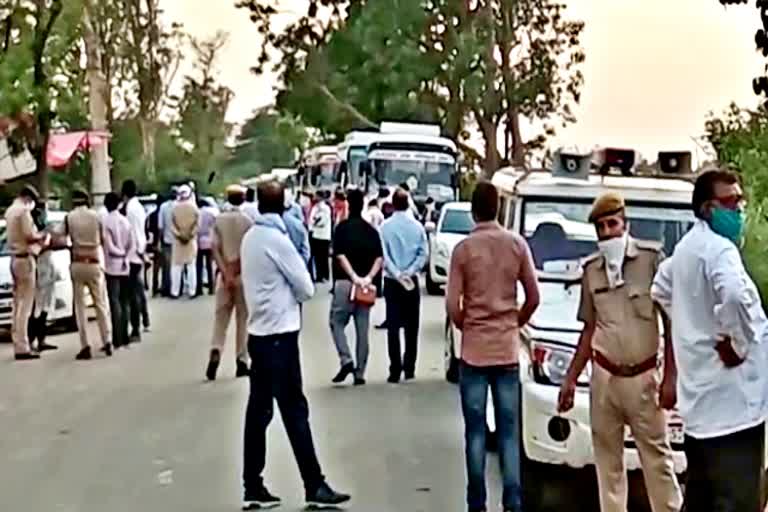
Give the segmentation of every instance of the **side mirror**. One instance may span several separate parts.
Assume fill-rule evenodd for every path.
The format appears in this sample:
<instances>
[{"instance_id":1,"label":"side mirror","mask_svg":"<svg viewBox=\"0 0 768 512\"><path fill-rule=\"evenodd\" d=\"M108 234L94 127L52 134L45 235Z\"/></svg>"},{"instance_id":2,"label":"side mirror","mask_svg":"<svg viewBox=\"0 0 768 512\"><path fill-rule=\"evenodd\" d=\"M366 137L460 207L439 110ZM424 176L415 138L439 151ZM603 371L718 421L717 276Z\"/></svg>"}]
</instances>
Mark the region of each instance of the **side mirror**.
<instances>
[{"instance_id":1,"label":"side mirror","mask_svg":"<svg viewBox=\"0 0 768 512\"><path fill-rule=\"evenodd\" d=\"M366 176L368 176L372 174L372 167L370 161L366 160L361 162L359 168L361 175Z\"/></svg>"},{"instance_id":2,"label":"side mirror","mask_svg":"<svg viewBox=\"0 0 768 512\"><path fill-rule=\"evenodd\" d=\"M425 223L425 229L428 234L434 234L436 231L436 225L433 221L429 221Z\"/></svg>"}]
</instances>

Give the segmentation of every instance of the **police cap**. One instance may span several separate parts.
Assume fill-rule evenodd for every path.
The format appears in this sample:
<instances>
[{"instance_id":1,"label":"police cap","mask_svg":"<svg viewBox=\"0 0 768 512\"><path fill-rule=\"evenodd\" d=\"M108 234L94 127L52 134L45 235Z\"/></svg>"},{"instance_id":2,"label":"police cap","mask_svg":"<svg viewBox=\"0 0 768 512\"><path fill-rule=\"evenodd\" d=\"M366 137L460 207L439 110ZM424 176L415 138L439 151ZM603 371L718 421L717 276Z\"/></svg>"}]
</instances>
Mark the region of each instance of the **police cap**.
<instances>
[{"instance_id":1,"label":"police cap","mask_svg":"<svg viewBox=\"0 0 768 512\"><path fill-rule=\"evenodd\" d=\"M594 202L588 219L590 223L594 223L601 218L623 212L625 208L625 203L624 199L620 194L613 192L608 192L598 197Z\"/></svg>"}]
</instances>

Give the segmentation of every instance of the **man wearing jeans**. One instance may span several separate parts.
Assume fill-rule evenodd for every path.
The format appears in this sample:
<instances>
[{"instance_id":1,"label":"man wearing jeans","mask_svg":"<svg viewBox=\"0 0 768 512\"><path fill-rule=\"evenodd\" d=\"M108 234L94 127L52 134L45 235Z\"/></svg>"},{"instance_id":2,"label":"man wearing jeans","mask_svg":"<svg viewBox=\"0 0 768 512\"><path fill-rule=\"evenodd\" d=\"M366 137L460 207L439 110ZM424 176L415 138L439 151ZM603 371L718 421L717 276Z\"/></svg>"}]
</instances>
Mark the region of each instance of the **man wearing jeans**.
<instances>
[{"instance_id":1,"label":"man wearing jeans","mask_svg":"<svg viewBox=\"0 0 768 512\"><path fill-rule=\"evenodd\" d=\"M390 366L388 382L394 384L399 383L402 373L407 381L415 378L420 318L420 291L418 277L427 260L427 239L425 229L410 212L410 195L401 188L394 193L393 202L395 213L381 226L381 235L383 246L385 278L384 293L385 295ZM401 353L400 329L405 333L405 351Z\"/></svg>"},{"instance_id":2,"label":"man wearing jeans","mask_svg":"<svg viewBox=\"0 0 768 512\"><path fill-rule=\"evenodd\" d=\"M348 217L337 226L334 238L334 254L333 269L334 283L330 317L331 330L340 360L340 370L332 381L337 384L344 382L348 376L354 374L354 384L358 386L365 385L365 373L369 352L369 328L370 306L356 303L351 296L353 287L374 287L373 280L381 268L383 259L381 243L377 230L362 218L364 195L361 190L354 189L348 193ZM353 358L348 344L345 329L352 317L354 321L356 334L356 357Z\"/></svg>"},{"instance_id":3,"label":"man wearing jeans","mask_svg":"<svg viewBox=\"0 0 768 512\"><path fill-rule=\"evenodd\" d=\"M499 194L491 183L482 182L477 185L472 198L472 212L477 225L471 234L457 246L452 256L446 302L449 318L462 333L460 393L465 426L465 447L467 474L467 503L469 512L485 512L487 496L485 482L486 436L486 409L488 390L490 386L496 418L503 489L503 507L505 512L521 512L520 439L519 405L520 389L518 359L519 329L529 321L539 304L539 294L533 262L527 243L517 234L504 230L496 221ZM517 293L518 283L522 284L525 294L523 308L518 308Z\"/></svg>"},{"instance_id":4,"label":"man wearing jeans","mask_svg":"<svg viewBox=\"0 0 768 512\"><path fill-rule=\"evenodd\" d=\"M114 349L129 345L128 328L129 304L131 298L131 289L129 283L130 268L128 259L133 247L133 240L130 223L118 210L120 198L114 193L108 193L105 198L105 204L108 214L102 221L106 280L112 323L112 333Z\"/></svg>"},{"instance_id":5,"label":"man wearing jeans","mask_svg":"<svg viewBox=\"0 0 768 512\"><path fill-rule=\"evenodd\" d=\"M309 420L308 404L303 391L298 339L301 325L300 303L309 300L314 293L314 287L305 263L290 240L282 215L284 211L284 194L282 186L276 182L267 182L259 186L258 195L260 214L242 241L241 264L243 288L248 310L249 353L251 357L250 388L245 424L243 481L245 489L243 510L252 510L277 507L282 502L267 490L263 478L266 461L266 432L274 414L274 402L276 401L304 483L308 507L338 506L349 501L350 496L335 492L326 482L316 455Z\"/></svg>"}]
</instances>

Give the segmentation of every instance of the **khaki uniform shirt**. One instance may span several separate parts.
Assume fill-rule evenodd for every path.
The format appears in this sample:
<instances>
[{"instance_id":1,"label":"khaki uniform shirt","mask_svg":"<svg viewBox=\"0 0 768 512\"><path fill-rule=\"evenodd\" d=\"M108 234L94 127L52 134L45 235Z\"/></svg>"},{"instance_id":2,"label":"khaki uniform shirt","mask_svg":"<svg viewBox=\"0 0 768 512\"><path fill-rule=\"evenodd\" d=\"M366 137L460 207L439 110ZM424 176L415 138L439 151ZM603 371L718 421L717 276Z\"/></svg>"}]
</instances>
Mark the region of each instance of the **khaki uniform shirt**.
<instances>
[{"instance_id":1,"label":"khaki uniform shirt","mask_svg":"<svg viewBox=\"0 0 768 512\"><path fill-rule=\"evenodd\" d=\"M242 241L246 233L252 225L251 219L240 210L232 210L220 214L216 219L214 226L214 245L215 249L224 261L230 263L240 260L240 250Z\"/></svg>"},{"instance_id":2,"label":"khaki uniform shirt","mask_svg":"<svg viewBox=\"0 0 768 512\"><path fill-rule=\"evenodd\" d=\"M200 213L196 205L192 200L179 202L173 207L172 216L172 231L175 239L172 250L172 263L175 265L187 264L195 262L197 254L197 237L199 226Z\"/></svg>"},{"instance_id":3,"label":"khaki uniform shirt","mask_svg":"<svg viewBox=\"0 0 768 512\"><path fill-rule=\"evenodd\" d=\"M605 259L600 255L595 255L585 262L582 281L581 298L578 319L586 323L595 322L596 327L591 346L616 365L632 365L641 363L657 354L660 346L659 320L650 295L650 288L663 255L661 244L629 238L623 269L624 284L613 289L609 288L605 268Z\"/></svg>"},{"instance_id":4,"label":"khaki uniform shirt","mask_svg":"<svg viewBox=\"0 0 768 512\"><path fill-rule=\"evenodd\" d=\"M28 255L35 251L34 244L30 244L28 240L37 233L31 213L18 199L8 209L5 215L6 223L7 241L10 252L15 255Z\"/></svg>"},{"instance_id":5,"label":"khaki uniform shirt","mask_svg":"<svg viewBox=\"0 0 768 512\"><path fill-rule=\"evenodd\" d=\"M94 211L86 207L78 207L67 215L66 220L66 229L72 243L72 250L73 258L83 257L88 258L98 259L99 257L102 245L102 227L98 214Z\"/></svg>"}]
</instances>

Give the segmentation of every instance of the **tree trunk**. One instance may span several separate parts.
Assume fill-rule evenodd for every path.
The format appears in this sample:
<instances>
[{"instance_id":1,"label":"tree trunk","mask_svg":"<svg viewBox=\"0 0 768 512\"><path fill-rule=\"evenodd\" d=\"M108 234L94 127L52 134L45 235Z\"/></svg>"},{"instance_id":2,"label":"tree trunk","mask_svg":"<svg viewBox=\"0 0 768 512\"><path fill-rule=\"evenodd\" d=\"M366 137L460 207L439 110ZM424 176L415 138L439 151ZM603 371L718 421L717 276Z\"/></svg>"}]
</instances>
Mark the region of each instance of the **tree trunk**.
<instances>
[{"instance_id":1,"label":"tree trunk","mask_svg":"<svg viewBox=\"0 0 768 512\"><path fill-rule=\"evenodd\" d=\"M99 41L94 29L91 16L93 8L92 0L87 0L85 5L83 30L87 56L87 75L89 83L89 106L92 128L96 131L108 131L108 113L111 100L106 80L101 67L101 54L103 50L99 46ZM112 190L108 157L108 144L104 143L91 150L91 193L95 204L102 204L105 195Z\"/></svg>"},{"instance_id":2,"label":"tree trunk","mask_svg":"<svg viewBox=\"0 0 768 512\"><path fill-rule=\"evenodd\" d=\"M155 178L156 174L155 143L155 134L156 136L155 124L153 120L141 117L140 122L140 128L142 139L142 144L144 165L147 178L151 180Z\"/></svg>"},{"instance_id":3,"label":"tree trunk","mask_svg":"<svg viewBox=\"0 0 768 512\"><path fill-rule=\"evenodd\" d=\"M500 167L501 156L498 149L498 143L497 139L498 133L498 124L492 121L476 115L478 123L481 129L485 143L485 157L483 169L483 175L488 180L492 179L493 175Z\"/></svg>"},{"instance_id":4,"label":"tree trunk","mask_svg":"<svg viewBox=\"0 0 768 512\"><path fill-rule=\"evenodd\" d=\"M511 162L513 166L523 167L525 164L526 151L524 141L523 143L520 127L520 115L516 107L512 106L508 112L508 122L510 130L511 141L510 141L512 149Z\"/></svg>"}]
</instances>

